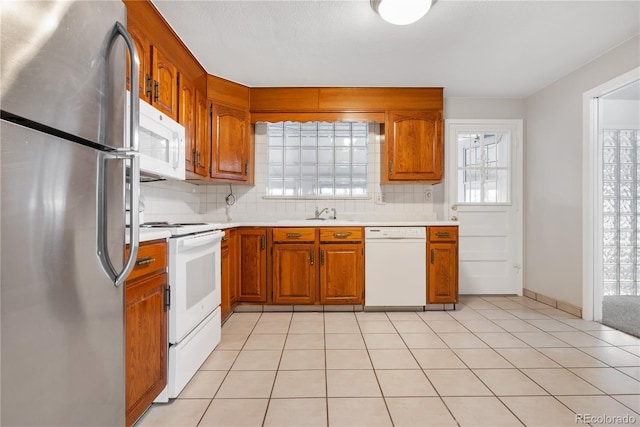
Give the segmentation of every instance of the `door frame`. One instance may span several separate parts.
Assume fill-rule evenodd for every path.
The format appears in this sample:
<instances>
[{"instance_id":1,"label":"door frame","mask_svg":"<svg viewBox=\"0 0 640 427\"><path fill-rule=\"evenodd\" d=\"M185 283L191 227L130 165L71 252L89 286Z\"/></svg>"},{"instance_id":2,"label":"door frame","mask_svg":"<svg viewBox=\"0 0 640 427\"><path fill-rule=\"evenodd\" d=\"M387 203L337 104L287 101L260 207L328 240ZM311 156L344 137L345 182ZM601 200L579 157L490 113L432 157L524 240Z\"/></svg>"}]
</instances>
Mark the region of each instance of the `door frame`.
<instances>
[{"instance_id":1,"label":"door frame","mask_svg":"<svg viewBox=\"0 0 640 427\"><path fill-rule=\"evenodd\" d=\"M598 99L611 91L637 80L640 75L640 66L583 93L583 192L582 216L583 228L582 262L583 266L582 291L582 316L584 320L602 321L603 282L603 264L601 255L602 247L602 215L600 208L602 204L602 194L600 189L602 182L602 166L599 140L598 135Z\"/></svg>"},{"instance_id":2,"label":"door frame","mask_svg":"<svg viewBox=\"0 0 640 427\"><path fill-rule=\"evenodd\" d=\"M523 119L445 119L445 157L444 202L443 209L444 219L448 220L451 203L449 199L451 177L456 171L449 167L451 156L456 143L451 131L452 126L459 125L506 125L516 128L513 137L515 142L510 149L513 150L512 159L516 163L511 165L513 172L515 166L515 173L512 177L511 188L511 203L516 209L516 263L521 267L516 277L517 282L514 286L517 295L523 295L525 266L524 259L524 177L523 150L524 152Z\"/></svg>"}]
</instances>

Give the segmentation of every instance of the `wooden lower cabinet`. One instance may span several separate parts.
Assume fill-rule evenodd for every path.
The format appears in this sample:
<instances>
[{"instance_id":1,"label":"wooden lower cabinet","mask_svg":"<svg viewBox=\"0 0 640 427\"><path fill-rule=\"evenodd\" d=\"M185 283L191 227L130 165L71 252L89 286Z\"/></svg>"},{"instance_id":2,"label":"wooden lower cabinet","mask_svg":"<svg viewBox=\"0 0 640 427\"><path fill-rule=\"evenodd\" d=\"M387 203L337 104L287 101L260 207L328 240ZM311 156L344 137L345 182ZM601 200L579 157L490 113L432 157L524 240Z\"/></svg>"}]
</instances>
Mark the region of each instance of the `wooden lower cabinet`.
<instances>
[{"instance_id":1,"label":"wooden lower cabinet","mask_svg":"<svg viewBox=\"0 0 640 427\"><path fill-rule=\"evenodd\" d=\"M457 227L428 227L427 258L427 302L431 304L457 304L459 299L458 296L458 238Z\"/></svg>"},{"instance_id":2,"label":"wooden lower cabinet","mask_svg":"<svg viewBox=\"0 0 640 427\"><path fill-rule=\"evenodd\" d=\"M221 246L221 316L223 322L230 316L237 302L238 295L237 276L237 262L236 239L236 230L225 230L225 234Z\"/></svg>"},{"instance_id":3,"label":"wooden lower cabinet","mask_svg":"<svg viewBox=\"0 0 640 427\"><path fill-rule=\"evenodd\" d=\"M238 275L237 280L239 288L237 302L246 302L267 303L267 253L266 249L267 241L267 232L266 228L242 228L237 231L236 238L239 254L237 270Z\"/></svg>"},{"instance_id":4,"label":"wooden lower cabinet","mask_svg":"<svg viewBox=\"0 0 640 427\"><path fill-rule=\"evenodd\" d=\"M332 243L332 244L320 244L320 304L362 304L364 287L364 264L363 247L361 243Z\"/></svg>"},{"instance_id":5,"label":"wooden lower cabinet","mask_svg":"<svg viewBox=\"0 0 640 427\"><path fill-rule=\"evenodd\" d=\"M142 261L132 274L135 278L126 282L125 289L125 379L126 425L130 426L137 420L164 388L167 382L167 313L165 303L165 290L167 286L166 261L166 242L156 242L152 244L142 244L137 258ZM155 257L155 253L165 257Z\"/></svg>"},{"instance_id":6,"label":"wooden lower cabinet","mask_svg":"<svg viewBox=\"0 0 640 427\"><path fill-rule=\"evenodd\" d=\"M317 278L316 253L316 245L312 243L275 243L273 247L272 270L272 302L276 304L313 304L316 300Z\"/></svg>"}]
</instances>

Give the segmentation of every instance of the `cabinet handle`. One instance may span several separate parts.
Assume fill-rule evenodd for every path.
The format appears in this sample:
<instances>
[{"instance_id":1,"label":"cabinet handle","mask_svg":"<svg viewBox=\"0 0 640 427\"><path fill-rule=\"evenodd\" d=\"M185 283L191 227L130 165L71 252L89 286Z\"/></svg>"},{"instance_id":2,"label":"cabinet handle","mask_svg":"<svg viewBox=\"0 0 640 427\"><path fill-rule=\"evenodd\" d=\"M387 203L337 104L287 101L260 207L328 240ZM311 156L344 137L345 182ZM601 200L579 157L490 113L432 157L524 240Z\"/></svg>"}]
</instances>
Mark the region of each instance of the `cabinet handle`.
<instances>
[{"instance_id":1,"label":"cabinet handle","mask_svg":"<svg viewBox=\"0 0 640 427\"><path fill-rule=\"evenodd\" d=\"M393 173L394 167L393 162L390 162L389 165L389 174L392 175Z\"/></svg>"},{"instance_id":2,"label":"cabinet handle","mask_svg":"<svg viewBox=\"0 0 640 427\"><path fill-rule=\"evenodd\" d=\"M302 237L302 234L300 233L286 233L286 237L289 238L298 238Z\"/></svg>"},{"instance_id":3,"label":"cabinet handle","mask_svg":"<svg viewBox=\"0 0 640 427\"><path fill-rule=\"evenodd\" d=\"M159 82L154 80L153 89L154 93L153 98L154 102L157 103L159 98Z\"/></svg>"},{"instance_id":4,"label":"cabinet handle","mask_svg":"<svg viewBox=\"0 0 640 427\"><path fill-rule=\"evenodd\" d=\"M349 237L351 233L349 232L345 233L334 233L334 237L339 238L344 238Z\"/></svg>"},{"instance_id":5,"label":"cabinet handle","mask_svg":"<svg viewBox=\"0 0 640 427\"><path fill-rule=\"evenodd\" d=\"M437 237L450 237L450 233L448 232L437 232L435 233Z\"/></svg>"},{"instance_id":6,"label":"cabinet handle","mask_svg":"<svg viewBox=\"0 0 640 427\"><path fill-rule=\"evenodd\" d=\"M192 162L194 166L197 166L196 161L196 154L197 152L195 148L193 148L191 152L192 154Z\"/></svg>"},{"instance_id":7,"label":"cabinet handle","mask_svg":"<svg viewBox=\"0 0 640 427\"><path fill-rule=\"evenodd\" d=\"M310 252L310 264L313 265L314 265L315 259L315 253L313 249L311 249Z\"/></svg>"},{"instance_id":8,"label":"cabinet handle","mask_svg":"<svg viewBox=\"0 0 640 427\"><path fill-rule=\"evenodd\" d=\"M434 264L434 249L431 249L431 264Z\"/></svg>"},{"instance_id":9,"label":"cabinet handle","mask_svg":"<svg viewBox=\"0 0 640 427\"><path fill-rule=\"evenodd\" d=\"M244 166L244 175L247 176L248 174L248 163L249 162L245 161Z\"/></svg>"},{"instance_id":10,"label":"cabinet handle","mask_svg":"<svg viewBox=\"0 0 640 427\"><path fill-rule=\"evenodd\" d=\"M222 236L221 241L224 242L228 241L228 237L223 237Z\"/></svg>"},{"instance_id":11,"label":"cabinet handle","mask_svg":"<svg viewBox=\"0 0 640 427\"><path fill-rule=\"evenodd\" d=\"M325 258L325 254L323 249L321 249L320 252L320 265L324 265Z\"/></svg>"},{"instance_id":12,"label":"cabinet handle","mask_svg":"<svg viewBox=\"0 0 640 427\"><path fill-rule=\"evenodd\" d=\"M265 245L266 241L265 235L261 235L260 238L260 242L261 250L263 250L265 249Z\"/></svg>"},{"instance_id":13,"label":"cabinet handle","mask_svg":"<svg viewBox=\"0 0 640 427\"><path fill-rule=\"evenodd\" d=\"M145 96L149 98L151 97L152 93L152 80L150 75L148 74L146 74L145 79Z\"/></svg>"},{"instance_id":14,"label":"cabinet handle","mask_svg":"<svg viewBox=\"0 0 640 427\"><path fill-rule=\"evenodd\" d=\"M146 265L151 264L151 263L156 261L155 258L151 257L144 257L146 258L141 258L136 260L136 266Z\"/></svg>"},{"instance_id":15,"label":"cabinet handle","mask_svg":"<svg viewBox=\"0 0 640 427\"><path fill-rule=\"evenodd\" d=\"M171 301L170 287L169 285L165 285L164 296L164 311L166 311L170 309Z\"/></svg>"}]
</instances>

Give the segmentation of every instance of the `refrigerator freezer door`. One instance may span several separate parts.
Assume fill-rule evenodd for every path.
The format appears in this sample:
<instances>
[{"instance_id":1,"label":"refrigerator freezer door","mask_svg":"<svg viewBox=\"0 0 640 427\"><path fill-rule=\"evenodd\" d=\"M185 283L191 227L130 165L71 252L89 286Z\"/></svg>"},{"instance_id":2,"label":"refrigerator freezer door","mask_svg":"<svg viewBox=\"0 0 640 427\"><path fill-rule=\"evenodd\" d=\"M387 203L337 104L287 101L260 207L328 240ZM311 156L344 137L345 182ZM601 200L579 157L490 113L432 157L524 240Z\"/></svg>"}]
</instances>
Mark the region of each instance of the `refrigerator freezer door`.
<instances>
[{"instance_id":1,"label":"refrigerator freezer door","mask_svg":"<svg viewBox=\"0 0 640 427\"><path fill-rule=\"evenodd\" d=\"M1 143L1 268L0 272L1 344L1 426L122 426L125 420L123 287L116 288L101 268L96 251L97 165L105 155L99 151L0 120ZM122 269L124 246L124 173L122 161L108 161L106 196L109 252Z\"/></svg>"},{"instance_id":2,"label":"refrigerator freezer door","mask_svg":"<svg viewBox=\"0 0 640 427\"><path fill-rule=\"evenodd\" d=\"M122 1L51 1L43 2L3 1L0 18L2 23L0 27L1 73L0 100L2 110L51 127L95 143L121 147L124 127L125 65L126 57L123 40L119 40L107 59L106 53L109 39L116 21L126 24L126 10Z\"/></svg>"}]
</instances>

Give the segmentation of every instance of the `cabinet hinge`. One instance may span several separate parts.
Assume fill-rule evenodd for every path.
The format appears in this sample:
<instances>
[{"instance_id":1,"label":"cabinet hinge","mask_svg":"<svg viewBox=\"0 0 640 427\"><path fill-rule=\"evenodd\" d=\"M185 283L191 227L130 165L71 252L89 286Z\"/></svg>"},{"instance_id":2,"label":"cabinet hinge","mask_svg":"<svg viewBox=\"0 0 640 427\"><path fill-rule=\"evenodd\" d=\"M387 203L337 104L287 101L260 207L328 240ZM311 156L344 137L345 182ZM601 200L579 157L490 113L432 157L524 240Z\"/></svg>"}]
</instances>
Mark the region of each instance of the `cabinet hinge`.
<instances>
[{"instance_id":1,"label":"cabinet hinge","mask_svg":"<svg viewBox=\"0 0 640 427\"><path fill-rule=\"evenodd\" d=\"M164 311L166 311L170 309L171 301L170 287L167 283L167 285L165 285L164 296Z\"/></svg>"}]
</instances>

